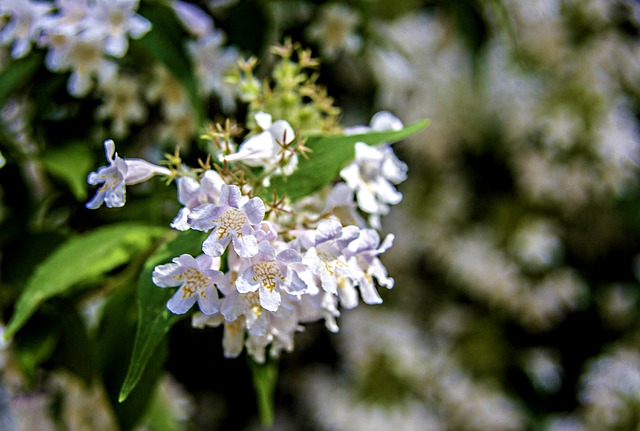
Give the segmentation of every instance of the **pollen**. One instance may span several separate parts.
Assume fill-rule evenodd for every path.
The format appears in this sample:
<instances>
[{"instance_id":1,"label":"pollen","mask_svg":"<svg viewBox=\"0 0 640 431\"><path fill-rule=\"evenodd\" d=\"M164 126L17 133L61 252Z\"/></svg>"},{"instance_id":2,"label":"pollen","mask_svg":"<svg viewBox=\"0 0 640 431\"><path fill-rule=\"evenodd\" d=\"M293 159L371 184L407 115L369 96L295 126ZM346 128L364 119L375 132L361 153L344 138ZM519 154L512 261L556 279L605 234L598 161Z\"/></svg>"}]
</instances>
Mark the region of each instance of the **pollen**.
<instances>
[{"instance_id":1,"label":"pollen","mask_svg":"<svg viewBox=\"0 0 640 431\"><path fill-rule=\"evenodd\" d=\"M206 297L205 289L209 284L209 279L202 272L195 268L188 268L183 273L176 277L180 281L184 280L182 287L182 299L189 298L197 292L204 298Z\"/></svg>"},{"instance_id":2,"label":"pollen","mask_svg":"<svg viewBox=\"0 0 640 431\"><path fill-rule=\"evenodd\" d=\"M233 230L237 236L241 236L242 228L247 220L246 215L241 211L235 208L228 208L219 220L213 220L219 224L217 231L219 240L220 240L229 236Z\"/></svg>"},{"instance_id":3,"label":"pollen","mask_svg":"<svg viewBox=\"0 0 640 431\"><path fill-rule=\"evenodd\" d=\"M262 261L264 262L259 262L254 265L254 274L253 281L256 282L260 281L261 285L273 293L278 281L283 282L286 280L277 266L276 261Z\"/></svg>"}]
</instances>

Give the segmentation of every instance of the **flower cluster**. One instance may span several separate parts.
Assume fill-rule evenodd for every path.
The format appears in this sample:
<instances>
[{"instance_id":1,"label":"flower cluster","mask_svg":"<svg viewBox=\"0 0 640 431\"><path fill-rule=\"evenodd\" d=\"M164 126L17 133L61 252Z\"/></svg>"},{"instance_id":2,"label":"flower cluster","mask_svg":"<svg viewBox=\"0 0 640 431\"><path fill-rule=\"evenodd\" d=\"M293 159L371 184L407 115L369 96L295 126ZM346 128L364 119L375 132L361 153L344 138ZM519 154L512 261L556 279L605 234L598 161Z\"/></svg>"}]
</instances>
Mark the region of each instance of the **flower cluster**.
<instances>
[{"instance_id":1,"label":"flower cluster","mask_svg":"<svg viewBox=\"0 0 640 431\"><path fill-rule=\"evenodd\" d=\"M406 166L396 158L389 143L374 147L358 141L355 145L355 159L339 173L346 181L328 185L325 189L296 202L282 198L269 202L260 197L272 177L291 175L297 168L297 154L303 148L290 124L284 120L272 121L270 114L258 112L254 119L262 131L248 137L235 148L227 135L218 155L219 165L192 171L174 158L175 168L169 169L136 159L122 159L116 155L113 141L104 142L109 164L88 177L90 184L105 183L86 207L97 208L103 201L109 207L124 205L125 187L160 174L176 178L179 202L183 205L171 224L174 229L208 232L200 255L182 254L169 263L156 266L152 274L153 282L160 287L178 287L166 306L174 314L185 314L197 303L199 311L193 314L193 325L197 327L224 325L223 345L226 357L237 357L245 347L258 362L264 362L267 345L272 356L292 349L294 333L302 329L302 324L323 319L328 329L335 332L340 308L352 309L360 303L377 304L383 302L375 285L392 288L394 284L379 256L391 247L394 237L390 234L384 238L359 215L357 207L376 221L374 227L379 228L379 216L389 213L389 205L400 202L402 195L392 186L406 177ZM403 127L400 121L387 111L375 115L371 127L363 127L351 132L371 130L397 130ZM244 177L257 169L260 173L252 183Z\"/></svg>"}]
</instances>

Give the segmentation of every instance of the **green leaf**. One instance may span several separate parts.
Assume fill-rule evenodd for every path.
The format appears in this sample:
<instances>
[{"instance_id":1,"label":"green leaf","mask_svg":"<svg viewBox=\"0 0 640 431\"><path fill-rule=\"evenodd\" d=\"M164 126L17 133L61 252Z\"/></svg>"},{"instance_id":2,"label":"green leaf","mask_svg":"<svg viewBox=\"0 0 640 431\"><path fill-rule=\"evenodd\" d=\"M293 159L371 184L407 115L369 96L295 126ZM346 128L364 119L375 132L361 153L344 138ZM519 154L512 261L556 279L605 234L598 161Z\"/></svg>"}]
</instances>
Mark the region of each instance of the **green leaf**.
<instances>
[{"instance_id":1,"label":"green leaf","mask_svg":"<svg viewBox=\"0 0 640 431\"><path fill-rule=\"evenodd\" d=\"M267 428L271 428L275 418L274 397L278 374L278 362L274 359L269 359L263 364L256 363L253 359L248 359L252 373L253 383L257 401L260 419L263 427Z\"/></svg>"},{"instance_id":2,"label":"green leaf","mask_svg":"<svg viewBox=\"0 0 640 431\"><path fill-rule=\"evenodd\" d=\"M207 234L197 231L187 231L181 233L171 241L162 245L148 258L140 275L138 296L139 306L139 319L132 357L126 377L120 391L119 401L124 402L139 381L146 366L160 342L172 326L186 315L175 315L166 308L166 303L174 293L175 289L161 289L152 283L152 273L156 265L167 263L173 258L185 253L196 256L201 253L202 243Z\"/></svg>"},{"instance_id":3,"label":"green leaf","mask_svg":"<svg viewBox=\"0 0 640 431\"><path fill-rule=\"evenodd\" d=\"M15 311L5 331L4 338L9 339L25 324L43 302L51 298L64 293L81 282L97 277L129 261L131 257L149 247L154 239L165 235L167 229L137 224L123 223L103 227L88 233L68 239L39 264L30 278L16 304Z\"/></svg>"},{"instance_id":4,"label":"green leaf","mask_svg":"<svg viewBox=\"0 0 640 431\"><path fill-rule=\"evenodd\" d=\"M133 41L131 45L141 47L150 57L165 65L183 87L189 99L199 124L204 122L204 106L198 90L198 81L193 72L193 68L190 59L185 53L183 47L186 39L174 12L168 6L157 3L152 5L141 6L139 12L151 22L153 27L146 35L137 41Z\"/></svg>"},{"instance_id":5,"label":"green leaf","mask_svg":"<svg viewBox=\"0 0 640 431\"><path fill-rule=\"evenodd\" d=\"M0 107L2 107L10 95L26 84L30 82L33 76L42 62L42 55L38 54L33 54L9 64L4 69L0 74Z\"/></svg>"},{"instance_id":6,"label":"green leaf","mask_svg":"<svg viewBox=\"0 0 640 431\"><path fill-rule=\"evenodd\" d=\"M406 138L424 129L428 124L428 120L423 120L396 131L379 131L350 135L316 135L308 136L305 145L313 151L307 159L301 158L297 169L291 176L272 178L270 187L260 194L265 199L273 197L273 190L276 190L279 196L285 194L293 201L309 195L325 185L329 184L338 176L341 169L355 157L355 143L362 142L372 145L377 145L384 142L395 142Z\"/></svg>"},{"instance_id":7,"label":"green leaf","mask_svg":"<svg viewBox=\"0 0 640 431\"><path fill-rule=\"evenodd\" d=\"M46 151L42 157L45 168L53 175L64 181L68 186L78 201L85 201L87 197L86 177L94 164L94 152L87 146L80 142L75 142L63 147L59 147Z\"/></svg>"}]
</instances>

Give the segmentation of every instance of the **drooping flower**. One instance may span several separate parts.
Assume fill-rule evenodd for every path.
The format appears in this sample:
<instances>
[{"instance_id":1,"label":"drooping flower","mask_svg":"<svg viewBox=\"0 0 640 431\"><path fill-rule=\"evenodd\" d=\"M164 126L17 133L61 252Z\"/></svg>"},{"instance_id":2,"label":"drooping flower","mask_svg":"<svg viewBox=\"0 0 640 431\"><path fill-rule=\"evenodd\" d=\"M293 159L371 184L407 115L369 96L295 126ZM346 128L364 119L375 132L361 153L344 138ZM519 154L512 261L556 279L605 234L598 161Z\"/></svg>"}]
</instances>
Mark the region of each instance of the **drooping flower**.
<instances>
[{"instance_id":1,"label":"drooping flower","mask_svg":"<svg viewBox=\"0 0 640 431\"><path fill-rule=\"evenodd\" d=\"M354 278L350 267L344 252L347 251L348 244L359 237L359 229L355 226L348 226L344 228L340 223L334 220L327 220L320 223L314 232L314 244L306 252L303 261L310 269L313 274L320 278L321 284L324 291L334 294L338 293L338 284L341 278Z\"/></svg>"},{"instance_id":2,"label":"drooping flower","mask_svg":"<svg viewBox=\"0 0 640 431\"><path fill-rule=\"evenodd\" d=\"M263 201L257 197L250 199L242 195L239 186L223 184L221 188L219 204L206 204L194 208L188 216L188 223L189 227L196 230L205 231L213 230L203 244L203 252L214 257L220 256L225 250L229 242L233 243L234 250L243 258L255 256L258 252L258 244L254 232L254 226L259 224L263 220L265 213L265 206Z\"/></svg>"},{"instance_id":3,"label":"drooping flower","mask_svg":"<svg viewBox=\"0 0 640 431\"><path fill-rule=\"evenodd\" d=\"M354 190L359 208L371 216L369 221L373 227L380 228L380 216L388 214L390 210L390 205L397 205L402 199L402 194L392 186L406 179L407 166L396 157L390 145L384 145L373 147L359 141L355 146L356 157L354 162L340 171L340 175L346 182L348 186Z\"/></svg>"},{"instance_id":4,"label":"drooping flower","mask_svg":"<svg viewBox=\"0 0 640 431\"><path fill-rule=\"evenodd\" d=\"M222 186L224 182L218 173L213 170L206 170L199 182L190 177L181 177L176 180L178 189L178 201L184 205L172 222L171 227L178 230L184 231L189 229L188 221L188 217L192 209L205 204L217 202L220 196Z\"/></svg>"},{"instance_id":5,"label":"drooping flower","mask_svg":"<svg viewBox=\"0 0 640 431\"><path fill-rule=\"evenodd\" d=\"M135 158L125 159L119 157L115 151L115 143L111 140L106 140L104 144L106 157L110 165L101 167L95 172L90 173L87 180L89 184L94 185L105 183L98 190L93 199L86 204L86 207L90 209L96 209L104 202L107 207L120 207L125 204L126 196L125 185L131 185L146 181L155 175L169 175L170 171L166 168L150 163L144 160Z\"/></svg>"},{"instance_id":6,"label":"drooping flower","mask_svg":"<svg viewBox=\"0 0 640 431\"><path fill-rule=\"evenodd\" d=\"M358 285L363 301L368 304L377 304L382 302L374 284L374 278L380 285L390 289L394 286L394 282L393 278L389 277L386 269L378 257L392 246L394 238L392 234L387 235L384 240L380 244L380 237L377 231L373 229L362 229L358 238L351 242L348 247L348 252L351 257L350 262L353 269L359 269L361 275L358 280Z\"/></svg>"},{"instance_id":7,"label":"drooping flower","mask_svg":"<svg viewBox=\"0 0 640 431\"><path fill-rule=\"evenodd\" d=\"M220 302L215 284L220 282L224 274L218 270L220 266L220 259L211 257L204 254L194 258L186 253L173 259L173 263L156 266L152 275L153 283L160 287L168 287L179 286L179 288L167 303L167 307L173 314L184 314L197 302L201 312L207 315L216 314L220 309Z\"/></svg>"},{"instance_id":8,"label":"drooping flower","mask_svg":"<svg viewBox=\"0 0 640 431\"><path fill-rule=\"evenodd\" d=\"M389 205L397 205L402 199L402 194L395 189L394 184L398 184L407 178L407 165L397 158L390 144L382 144L374 147L358 141L355 145L355 160L349 165L340 171L340 175L351 189L355 191L356 198L359 208L370 215L369 221L374 228L380 229L380 216L388 214L390 210ZM369 126L359 126L346 129L346 133L353 134L371 131L398 130L402 128L402 122L392 114L384 110L375 114L372 118Z\"/></svg>"}]
</instances>

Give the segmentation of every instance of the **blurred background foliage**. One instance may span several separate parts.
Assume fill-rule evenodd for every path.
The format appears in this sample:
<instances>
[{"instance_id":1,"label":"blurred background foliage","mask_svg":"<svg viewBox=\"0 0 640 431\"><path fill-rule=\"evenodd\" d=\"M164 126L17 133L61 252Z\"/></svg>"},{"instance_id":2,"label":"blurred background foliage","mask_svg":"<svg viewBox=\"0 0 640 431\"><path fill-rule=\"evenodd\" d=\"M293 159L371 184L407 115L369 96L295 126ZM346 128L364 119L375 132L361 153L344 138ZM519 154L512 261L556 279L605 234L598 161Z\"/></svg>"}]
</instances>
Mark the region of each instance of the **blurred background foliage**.
<instances>
[{"instance_id":1,"label":"blurred background foliage","mask_svg":"<svg viewBox=\"0 0 640 431\"><path fill-rule=\"evenodd\" d=\"M34 22L46 15L61 17L80 1L0 3L0 146L2 165L0 172L0 320L6 324L37 266L69 239L91 236L99 226L129 221L145 228L132 227L124 260L107 250L101 255L111 266L74 283L73 289L43 302L25 326L0 347L0 429L7 430L150 430L259 429L252 385L246 361L223 359L220 329L193 330L186 320L176 325L152 359L140 384L124 404L116 401L130 356L137 321L136 290L140 268L178 209L173 190L157 182L130 188L126 207L92 212L83 207L90 193L85 176L102 163L102 140L113 137L121 154L156 161L179 145L184 159L194 161L208 147L198 137L208 122L232 118L244 125L249 109L224 80L239 59L257 57L256 78L267 78L275 62L267 49L288 37L311 49L321 60L318 79L342 110L341 125L366 124L374 111L390 110L407 124L429 117L431 127L394 148L410 169L409 180L400 186L405 199L383 222L383 230L397 235L385 262L397 288L383 294L385 303L342 313L339 334L329 334L321 324L310 325L297 337L295 351L282 357L276 394L276 430L636 430L640 425L639 250L640 216L638 172L640 77L640 5L632 0L491 0L215 1L180 2L144 0L126 3L151 24L149 32L130 38L125 55L98 54L104 62L91 72L87 89L74 87L70 75L83 67L54 58L56 31L68 24L59 20L29 37L14 28L25 15ZM24 53L16 48L25 37L33 46Z\"/></svg>"}]
</instances>

